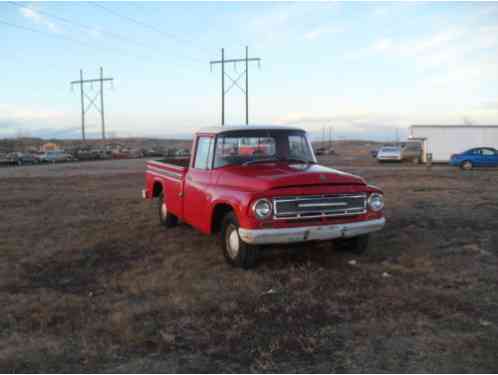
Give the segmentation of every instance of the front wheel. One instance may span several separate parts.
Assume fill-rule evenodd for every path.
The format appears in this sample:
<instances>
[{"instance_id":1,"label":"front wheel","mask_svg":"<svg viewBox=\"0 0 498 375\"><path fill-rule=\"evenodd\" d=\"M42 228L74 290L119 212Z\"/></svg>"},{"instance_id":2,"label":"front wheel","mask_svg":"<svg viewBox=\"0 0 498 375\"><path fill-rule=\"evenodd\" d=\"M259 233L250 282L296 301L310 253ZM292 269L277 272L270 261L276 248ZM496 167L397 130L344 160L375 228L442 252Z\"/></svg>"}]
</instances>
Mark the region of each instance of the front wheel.
<instances>
[{"instance_id":1,"label":"front wheel","mask_svg":"<svg viewBox=\"0 0 498 375\"><path fill-rule=\"evenodd\" d=\"M465 170L471 170L473 167L473 165L471 161L465 161L461 163L461 168Z\"/></svg>"},{"instance_id":2,"label":"front wheel","mask_svg":"<svg viewBox=\"0 0 498 375\"><path fill-rule=\"evenodd\" d=\"M350 238L346 238L336 239L334 242L334 248L337 250L350 252L356 254L361 254L366 252L368 248L369 238L369 234L364 234L366 235L362 235Z\"/></svg>"},{"instance_id":3,"label":"front wheel","mask_svg":"<svg viewBox=\"0 0 498 375\"><path fill-rule=\"evenodd\" d=\"M221 231L221 245L224 256L227 262L232 266L247 269L254 267L256 263L258 248L255 246L250 245L241 240L239 234L239 223L234 213L228 213L223 220Z\"/></svg>"},{"instance_id":4,"label":"front wheel","mask_svg":"<svg viewBox=\"0 0 498 375\"><path fill-rule=\"evenodd\" d=\"M177 217L169 212L168 211L166 203L166 198L162 193L158 198L158 207L160 223L167 228L173 227L177 224L178 220Z\"/></svg>"}]
</instances>

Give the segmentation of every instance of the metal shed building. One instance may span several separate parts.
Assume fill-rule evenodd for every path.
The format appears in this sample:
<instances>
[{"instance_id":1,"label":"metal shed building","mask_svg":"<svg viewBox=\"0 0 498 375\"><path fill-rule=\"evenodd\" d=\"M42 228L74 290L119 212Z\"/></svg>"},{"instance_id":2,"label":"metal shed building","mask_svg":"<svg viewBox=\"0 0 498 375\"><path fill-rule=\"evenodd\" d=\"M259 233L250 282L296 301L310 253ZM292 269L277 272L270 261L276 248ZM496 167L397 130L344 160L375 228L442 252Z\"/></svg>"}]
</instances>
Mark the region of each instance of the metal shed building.
<instances>
[{"instance_id":1,"label":"metal shed building","mask_svg":"<svg viewBox=\"0 0 498 375\"><path fill-rule=\"evenodd\" d=\"M408 139L419 140L423 142L423 154L422 161L427 162L427 154L432 154L432 160L435 162L448 162L452 154L459 153L474 147L489 147L498 148L498 125L411 125Z\"/></svg>"}]
</instances>

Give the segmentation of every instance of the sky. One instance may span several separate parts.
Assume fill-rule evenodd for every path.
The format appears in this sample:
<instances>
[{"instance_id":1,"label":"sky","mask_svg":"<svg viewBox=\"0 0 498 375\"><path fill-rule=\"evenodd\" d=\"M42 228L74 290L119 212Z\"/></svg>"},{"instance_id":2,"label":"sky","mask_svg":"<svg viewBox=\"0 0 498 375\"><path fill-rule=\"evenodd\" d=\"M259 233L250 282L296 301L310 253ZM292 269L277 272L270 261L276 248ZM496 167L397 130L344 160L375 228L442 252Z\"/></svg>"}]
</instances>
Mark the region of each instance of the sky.
<instances>
[{"instance_id":1,"label":"sky","mask_svg":"<svg viewBox=\"0 0 498 375\"><path fill-rule=\"evenodd\" d=\"M98 77L102 65L105 77L114 77L114 85L105 84L105 114L107 131L113 136L189 137L197 128L221 124L221 65L210 66L209 61L220 59L223 46L226 58L242 58L248 45L250 57L261 57L261 66L253 62L249 67L249 114L251 124L290 124L306 128L316 139L321 136L323 127L333 127L333 138L392 140L398 132L404 137L410 124L498 124L498 3L354 2L33 2L16 3L0 2L0 31L2 52L0 60L0 137L32 136L76 138L80 136L81 108L79 86L71 88L69 82L78 79L81 68L85 79ZM235 85L226 96L226 124L244 124L244 95ZM90 137L100 136L100 117L94 107L87 112L87 132ZM227 64L226 72L234 78L244 71L244 65ZM85 85L85 91L91 99L97 94L98 86Z\"/></svg>"}]
</instances>

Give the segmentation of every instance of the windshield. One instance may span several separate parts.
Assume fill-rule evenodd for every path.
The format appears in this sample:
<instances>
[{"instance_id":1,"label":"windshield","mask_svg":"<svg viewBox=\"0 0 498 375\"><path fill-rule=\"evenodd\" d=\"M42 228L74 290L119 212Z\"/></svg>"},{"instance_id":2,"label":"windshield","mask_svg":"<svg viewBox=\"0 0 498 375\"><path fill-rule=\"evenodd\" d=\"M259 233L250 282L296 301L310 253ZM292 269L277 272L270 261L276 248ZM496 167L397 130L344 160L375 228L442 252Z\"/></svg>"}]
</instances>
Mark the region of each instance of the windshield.
<instances>
[{"instance_id":1,"label":"windshield","mask_svg":"<svg viewBox=\"0 0 498 375\"><path fill-rule=\"evenodd\" d=\"M258 163L282 161L309 163L315 163L316 161L304 131L285 130L248 130L246 131L234 131L221 134L217 137L214 162L214 168L230 165L246 165Z\"/></svg>"},{"instance_id":2,"label":"windshield","mask_svg":"<svg viewBox=\"0 0 498 375\"><path fill-rule=\"evenodd\" d=\"M385 147L381 149L381 151L386 152L399 152L400 150L399 148L393 147Z\"/></svg>"}]
</instances>

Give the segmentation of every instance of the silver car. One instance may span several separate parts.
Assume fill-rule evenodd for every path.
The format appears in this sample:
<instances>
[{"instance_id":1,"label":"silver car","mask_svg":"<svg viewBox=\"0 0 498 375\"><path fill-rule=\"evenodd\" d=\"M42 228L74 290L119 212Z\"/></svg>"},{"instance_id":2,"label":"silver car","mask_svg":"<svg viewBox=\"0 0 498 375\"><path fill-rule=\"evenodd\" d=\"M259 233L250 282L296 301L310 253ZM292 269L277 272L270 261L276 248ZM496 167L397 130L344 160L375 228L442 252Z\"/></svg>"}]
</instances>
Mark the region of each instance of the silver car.
<instances>
[{"instance_id":1,"label":"silver car","mask_svg":"<svg viewBox=\"0 0 498 375\"><path fill-rule=\"evenodd\" d=\"M402 160L402 152L400 147L392 146L385 146L381 148L380 148L378 152L376 157L379 162L386 161L397 161L401 162Z\"/></svg>"}]
</instances>

